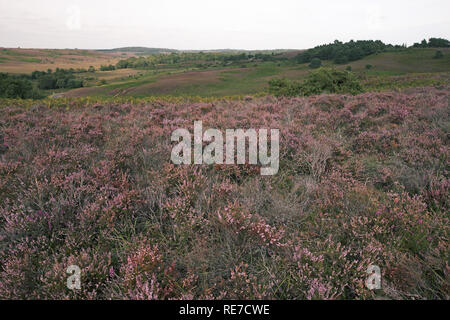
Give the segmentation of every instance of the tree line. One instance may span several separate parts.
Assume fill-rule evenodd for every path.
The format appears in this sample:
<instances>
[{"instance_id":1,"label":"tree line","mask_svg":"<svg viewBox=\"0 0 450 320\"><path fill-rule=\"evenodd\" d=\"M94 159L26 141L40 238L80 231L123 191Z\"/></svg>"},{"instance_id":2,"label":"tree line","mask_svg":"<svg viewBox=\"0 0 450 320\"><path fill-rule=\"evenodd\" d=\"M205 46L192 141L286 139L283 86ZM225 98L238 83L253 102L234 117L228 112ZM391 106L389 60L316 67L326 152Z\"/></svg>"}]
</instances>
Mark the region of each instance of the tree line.
<instances>
[{"instance_id":1,"label":"tree line","mask_svg":"<svg viewBox=\"0 0 450 320\"><path fill-rule=\"evenodd\" d=\"M415 44L411 47L420 48L449 48L450 46L450 41L446 39L440 38L429 38L428 42L426 39L423 40L419 43L413 43Z\"/></svg>"},{"instance_id":2,"label":"tree line","mask_svg":"<svg viewBox=\"0 0 450 320\"><path fill-rule=\"evenodd\" d=\"M289 61L300 64L309 63L311 68L317 68L321 66L320 60L330 60L337 64L344 64L361 59L369 55L389 51L404 50L408 47L405 45L398 45L386 44L379 40L363 40L343 42L337 40L332 43L317 46L300 53L291 59L279 53L273 52L269 53L263 52L234 52L230 53L224 52L182 52L166 54L154 54L146 56L134 57L121 60L115 65L101 66L100 71L107 71L127 68L138 69L155 69L162 68L176 64L186 67L188 66L200 68L216 65L245 64L249 62L264 61ZM436 48L449 47L450 43L448 40L439 38L430 38L429 41L424 40L420 43L415 43L412 47Z\"/></svg>"},{"instance_id":3,"label":"tree line","mask_svg":"<svg viewBox=\"0 0 450 320\"><path fill-rule=\"evenodd\" d=\"M337 64L344 64L361 59L367 56L378 53L389 51L403 50L408 47L405 45L396 45L386 44L379 40L360 40L356 41L352 40L346 43L336 40L333 43L321 45L315 47L307 50L297 55L294 59L299 63L312 63L312 67L319 66L318 60L330 60ZM424 39L421 43L416 43L410 47L417 48L446 48L450 47L450 41L440 38L430 38L428 41Z\"/></svg>"},{"instance_id":4,"label":"tree line","mask_svg":"<svg viewBox=\"0 0 450 320\"><path fill-rule=\"evenodd\" d=\"M172 65L177 64L187 66L202 67L210 65L242 64L255 61L280 61L288 59L277 53L249 53L245 52L241 53L234 53L230 54L213 52L198 52L194 53L188 52L180 53L162 54L137 57L133 57L119 61L115 66L116 69L132 68L133 69L153 69L167 65Z\"/></svg>"},{"instance_id":5,"label":"tree line","mask_svg":"<svg viewBox=\"0 0 450 320\"><path fill-rule=\"evenodd\" d=\"M337 64L344 64L353 61L359 60L369 55L395 49L405 49L405 46L399 46L387 45L379 40L374 41L372 40L365 40L351 41L344 43L337 40L330 44L320 45L305 51L297 55L295 58L298 63L310 63L313 59L330 60Z\"/></svg>"},{"instance_id":6,"label":"tree line","mask_svg":"<svg viewBox=\"0 0 450 320\"><path fill-rule=\"evenodd\" d=\"M43 97L41 93L33 86L33 82L28 78L24 75L11 75L7 73L0 73L0 98L10 98L33 99L38 99Z\"/></svg>"},{"instance_id":7,"label":"tree line","mask_svg":"<svg viewBox=\"0 0 450 320\"><path fill-rule=\"evenodd\" d=\"M35 71L28 75L25 74L17 75L5 73L0 73L0 98L40 99L45 97L43 90L62 89L70 89L83 87L83 81L76 78L76 73L82 73L92 71L93 67L88 70L84 69L63 69L57 68L56 71L49 69L46 71Z\"/></svg>"},{"instance_id":8,"label":"tree line","mask_svg":"<svg viewBox=\"0 0 450 320\"><path fill-rule=\"evenodd\" d=\"M37 80L38 88L43 90L58 89L70 89L83 87L83 80L77 79L75 75L76 71L73 69L63 69L57 68L54 73L50 68L47 72L43 71L34 71L31 75L31 80Z\"/></svg>"}]
</instances>

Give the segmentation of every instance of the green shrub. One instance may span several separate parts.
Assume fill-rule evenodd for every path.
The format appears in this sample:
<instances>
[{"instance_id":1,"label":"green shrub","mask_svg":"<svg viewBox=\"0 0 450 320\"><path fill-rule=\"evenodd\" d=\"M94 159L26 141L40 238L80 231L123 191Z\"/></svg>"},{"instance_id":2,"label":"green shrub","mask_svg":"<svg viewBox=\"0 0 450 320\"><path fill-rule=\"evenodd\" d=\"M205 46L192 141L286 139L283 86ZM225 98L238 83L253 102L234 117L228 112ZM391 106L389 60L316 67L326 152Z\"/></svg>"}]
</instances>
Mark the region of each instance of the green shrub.
<instances>
[{"instance_id":1,"label":"green shrub","mask_svg":"<svg viewBox=\"0 0 450 320\"><path fill-rule=\"evenodd\" d=\"M438 59L443 58L444 55L443 55L442 51L438 50L439 51L436 51L434 56L433 57L434 59Z\"/></svg>"},{"instance_id":2,"label":"green shrub","mask_svg":"<svg viewBox=\"0 0 450 320\"><path fill-rule=\"evenodd\" d=\"M310 68L316 69L320 67L321 67L321 60L318 58L313 58L311 61L311 63L309 65Z\"/></svg>"},{"instance_id":3,"label":"green shrub","mask_svg":"<svg viewBox=\"0 0 450 320\"><path fill-rule=\"evenodd\" d=\"M362 86L361 84L354 74L348 71L343 71L327 68L321 68L310 73L305 81L301 83L283 78L273 79L269 81L269 92L275 96L303 96L316 95L324 93L344 93L357 94L362 92Z\"/></svg>"},{"instance_id":4,"label":"green shrub","mask_svg":"<svg viewBox=\"0 0 450 320\"><path fill-rule=\"evenodd\" d=\"M334 69L324 68L319 69L310 73L307 78L302 84L302 93L307 96L324 93L346 93L357 94L362 92L362 86L354 74L348 71L342 71Z\"/></svg>"},{"instance_id":5,"label":"green shrub","mask_svg":"<svg viewBox=\"0 0 450 320\"><path fill-rule=\"evenodd\" d=\"M111 65L101 65L100 70L101 71L112 71L116 69L116 67L115 66L110 64Z\"/></svg>"},{"instance_id":6,"label":"green shrub","mask_svg":"<svg viewBox=\"0 0 450 320\"><path fill-rule=\"evenodd\" d=\"M65 87L70 88L78 88L83 87L83 81L78 79L71 79L67 81L67 86Z\"/></svg>"},{"instance_id":7,"label":"green shrub","mask_svg":"<svg viewBox=\"0 0 450 320\"><path fill-rule=\"evenodd\" d=\"M282 96L297 96L302 95L302 90L301 85L299 82L290 80L283 78L276 78L278 79L273 79L269 81L269 93L272 94L277 97Z\"/></svg>"}]
</instances>

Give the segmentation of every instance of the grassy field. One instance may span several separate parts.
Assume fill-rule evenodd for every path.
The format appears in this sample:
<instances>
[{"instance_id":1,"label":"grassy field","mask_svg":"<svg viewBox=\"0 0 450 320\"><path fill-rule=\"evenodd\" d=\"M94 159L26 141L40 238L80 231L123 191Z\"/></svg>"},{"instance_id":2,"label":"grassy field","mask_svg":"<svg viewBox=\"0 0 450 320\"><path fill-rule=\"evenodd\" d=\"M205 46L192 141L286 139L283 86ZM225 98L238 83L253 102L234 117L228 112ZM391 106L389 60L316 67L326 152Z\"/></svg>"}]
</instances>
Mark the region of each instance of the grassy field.
<instances>
[{"instance_id":1,"label":"grassy field","mask_svg":"<svg viewBox=\"0 0 450 320\"><path fill-rule=\"evenodd\" d=\"M271 62L268 62L245 68L228 68L205 70L175 70L163 72L149 72L141 71L139 75L132 76L125 79L113 80L109 84L92 88L84 88L73 90L68 92L63 96L72 97L78 97L88 95L127 95L139 97L154 95L169 95L179 96L188 95L211 96L225 96L234 95L255 94L264 91L267 86L267 82L274 77L284 76L293 79L300 79L307 74L308 70L306 66L291 66L281 65ZM112 76L118 70L109 72Z\"/></svg>"},{"instance_id":2,"label":"grassy field","mask_svg":"<svg viewBox=\"0 0 450 320\"><path fill-rule=\"evenodd\" d=\"M108 84L100 87L70 91L64 94L69 97L76 97L88 95L127 95L139 97L153 95L169 95L181 96L185 95L212 96L251 95L267 91L267 82L274 77L284 77L295 80L303 80L311 70L307 64L294 64L290 62L263 62L243 67L230 67L225 69L193 70L173 69L175 70L155 72L142 70L140 76L110 81ZM439 84L448 82L450 69L450 51L446 50L443 59L433 59L434 49L411 49L404 52L389 52L371 56L348 64L335 66L339 69L344 69L351 65L353 71L359 75L361 79L368 84L368 90L386 88L386 85L378 85L379 82L400 88L420 85L422 80L423 85ZM411 82L411 75L417 75L415 82ZM373 65L370 70L365 69L368 64ZM328 62L324 62L324 66L333 66ZM429 79L439 79L438 81Z\"/></svg>"},{"instance_id":3,"label":"grassy field","mask_svg":"<svg viewBox=\"0 0 450 320\"><path fill-rule=\"evenodd\" d=\"M84 88L69 90L51 90L45 93L49 95L56 93L60 96L71 97L98 96L129 96L138 97L171 95L176 96L198 96L205 97L212 96L253 95L267 92L268 82L271 78L282 77L294 80L303 80L312 69L306 64L297 64L292 60L269 62L258 62L252 61L243 65L213 65L203 64L202 68L191 64L182 64L178 63L156 66L152 69L119 69L111 71L99 71L98 68L102 65L116 64L119 60L135 56L136 52L116 51L63 50L13 49L0 49L0 72L29 73L35 70L43 70L59 68L87 68L93 65L98 71L76 75L84 81ZM450 68L450 50L442 49L445 56L441 59L432 59L436 49L426 49L411 48L401 51L378 53L344 65L334 65L330 62L323 60L323 66L331 66L341 69L351 68L359 77L365 85L367 91L391 89L399 89L424 85L439 85L448 83ZM299 51L288 51L280 55L291 59ZM366 65L371 65L371 69L366 69Z\"/></svg>"},{"instance_id":4,"label":"grassy field","mask_svg":"<svg viewBox=\"0 0 450 320\"><path fill-rule=\"evenodd\" d=\"M450 49L441 49L445 56L441 59L432 59L437 49L423 48L411 48L406 50L398 52L387 52L367 57L364 59L353 62L349 64L354 71L363 71L367 64L371 64L373 68L372 72L382 72L394 74L415 73L424 73L450 71Z\"/></svg>"}]
</instances>

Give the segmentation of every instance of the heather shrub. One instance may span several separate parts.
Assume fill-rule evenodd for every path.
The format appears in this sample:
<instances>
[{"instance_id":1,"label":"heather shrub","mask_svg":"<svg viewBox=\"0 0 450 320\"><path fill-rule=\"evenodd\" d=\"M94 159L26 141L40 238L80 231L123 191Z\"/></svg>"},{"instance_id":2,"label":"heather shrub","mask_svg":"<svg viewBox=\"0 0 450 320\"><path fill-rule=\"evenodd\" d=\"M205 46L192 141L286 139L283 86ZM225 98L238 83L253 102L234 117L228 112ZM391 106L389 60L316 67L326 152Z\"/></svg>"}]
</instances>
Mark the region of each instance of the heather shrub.
<instances>
[{"instance_id":1,"label":"heather shrub","mask_svg":"<svg viewBox=\"0 0 450 320\"><path fill-rule=\"evenodd\" d=\"M448 214L449 210L448 143L448 87L416 89L405 92L366 93L353 96L336 93L348 89L346 82L333 81L334 71L319 69L310 82L313 88L334 88L335 93L306 97L264 97L240 100L189 101L156 99L148 102L122 102L75 99L52 100L32 103L16 100L1 103L0 134L0 299L378 299L449 299ZM171 132L180 127L192 129L194 120L202 119L204 128L280 128L280 170L276 176L260 176L260 165L174 165L170 162ZM382 289L371 291L365 285L367 267L378 264L382 273ZM70 264L81 268L81 290L69 290L66 286ZM293 90L308 88L301 84Z\"/></svg>"}]
</instances>

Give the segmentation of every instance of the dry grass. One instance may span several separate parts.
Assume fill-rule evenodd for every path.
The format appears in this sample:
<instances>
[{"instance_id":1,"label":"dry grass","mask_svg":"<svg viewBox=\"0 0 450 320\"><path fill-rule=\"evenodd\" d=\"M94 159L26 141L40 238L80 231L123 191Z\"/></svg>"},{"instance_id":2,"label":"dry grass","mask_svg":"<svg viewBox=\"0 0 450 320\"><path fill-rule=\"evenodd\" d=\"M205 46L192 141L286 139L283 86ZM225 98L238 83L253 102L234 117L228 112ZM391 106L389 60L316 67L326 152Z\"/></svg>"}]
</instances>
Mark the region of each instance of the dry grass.
<instances>
[{"instance_id":1,"label":"dry grass","mask_svg":"<svg viewBox=\"0 0 450 320\"><path fill-rule=\"evenodd\" d=\"M17 73L15 74L26 73L30 73L36 70L43 71L59 68L67 69L88 68L91 66L98 68L102 65L116 64L119 60L131 57L133 54L127 52L124 56L120 53L106 53L89 50L75 50L31 49L8 49L2 48L0 51L0 72Z\"/></svg>"}]
</instances>

